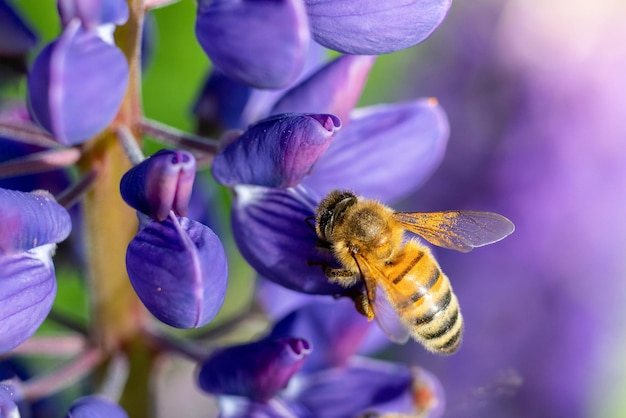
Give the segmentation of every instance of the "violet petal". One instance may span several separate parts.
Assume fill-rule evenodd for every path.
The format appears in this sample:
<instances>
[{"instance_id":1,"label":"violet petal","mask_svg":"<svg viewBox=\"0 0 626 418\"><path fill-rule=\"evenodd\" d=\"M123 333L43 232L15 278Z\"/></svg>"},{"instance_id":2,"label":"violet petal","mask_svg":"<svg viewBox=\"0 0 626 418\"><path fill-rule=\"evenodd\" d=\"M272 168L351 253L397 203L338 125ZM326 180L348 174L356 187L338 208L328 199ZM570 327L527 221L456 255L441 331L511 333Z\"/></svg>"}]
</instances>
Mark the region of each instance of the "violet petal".
<instances>
[{"instance_id":1,"label":"violet petal","mask_svg":"<svg viewBox=\"0 0 626 418\"><path fill-rule=\"evenodd\" d=\"M333 115L299 114L285 114L271 117L250 126L243 134L228 145L216 157L212 166L212 172L216 180L227 187L239 184L247 184L279 188L296 186L326 150L341 125L340 120Z\"/></svg>"},{"instance_id":2,"label":"violet petal","mask_svg":"<svg viewBox=\"0 0 626 418\"><path fill-rule=\"evenodd\" d=\"M163 222L144 220L145 226L129 244L126 257L127 270L132 284L140 299L151 313L161 321L173 327L182 328L200 327L212 320L223 304L227 283L227 265L225 253L220 240L208 227L187 218L177 218L173 221L171 217Z\"/></svg>"},{"instance_id":3,"label":"violet petal","mask_svg":"<svg viewBox=\"0 0 626 418\"><path fill-rule=\"evenodd\" d=\"M210 356L201 366L198 377L200 388L205 391L214 394L240 396L255 400L268 400L281 390L285 388L291 378L301 367L305 359L311 351L311 346L306 340L299 338L283 338L279 339L265 340L248 344L225 348Z\"/></svg>"},{"instance_id":4,"label":"violet petal","mask_svg":"<svg viewBox=\"0 0 626 418\"><path fill-rule=\"evenodd\" d=\"M23 20L9 5L5 0L0 0L0 57L14 56L18 56L26 53L36 46L37 40L36 36Z\"/></svg>"},{"instance_id":5,"label":"violet petal","mask_svg":"<svg viewBox=\"0 0 626 418\"><path fill-rule=\"evenodd\" d=\"M358 194L388 202L401 198L422 184L440 163L447 145L448 131L448 123L444 112L434 99L421 99L416 101L387 105L381 105L360 109L354 112L351 124L338 135L322 158L320 158L311 174L303 180L303 184L319 192L324 194L336 189L352 189Z\"/></svg>"},{"instance_id":6,"label":"violet petal","mask_svg":"<svg viewBox=\"0 0 626 418\"><path fill-rule=\"evenodd\" d=\"M370 70L376 58L375 56L364 56L344 55L329 63L287 92L275 105L270 114L276 114L290 112L326 113L337 115L343 123L345 128L349 120L349 116L360 96Z\"/></svg>"},{"instance_id":7,"label":"violet petal","mask_svg":"<svg viewBox=\"0 0 626 418\"><path fill-rule=\"evenodd\" d=\"M393 405L393 412L408 414L415 413L411 400L412 392L412 375L407 366L363 358L354 358L347 367L329 369L301 377L295 386L298 390L294 397L315 417L336 418L362 416L366 413L379 412L381 406Z\"/></svg>"},{"instance_id":8,"label":"violet petal","mask_svg":"<svg viewBox=\"0 0 626 418\"><path fill-rule=\"evenodd\" d=\"M73 402L65 418L128 418L127 413L118 405L112 401L101 396L92 395L80 398Z\"/></svg>"},{"instance_id":9,"label":"violet petal","mask_svg":"<svg viewBox=\"0 0 626 418\"><path fill-rule=\"evenodd\" d=\"M314 230L307 222L307 218L313 217L315 209L319 201L303 188L273 189L249 186L237 186L235 190L236 195L232 211L232 225L234 238L242 255L261 275L285 287L305 293L334 295L344 293L345 289L335 284L330 284L323 272L322 265L332 265L335 261L330 251L324 251L316 246L318 238Z\"/></svg>"},{"instance_id":10,"label":"violet petal","mask_svg":"<svg viewBox=\"0 0 626 418\"><path fill-rule=\"evenodd\" d=\"M99 133L112 121L122 102L128 82L128 64L122 52L116 47L108 44L99 38L96 33L84 31L80 27L80 22L75 18L68 25L59 39L44 48L36 59L28 79L28 97L31 115L40 125L53 134L59 142L69 145L79 144Z\"/></svg>"},{"instance_id":11,"label":"violet petal","mask_svg":"<svg viewBox=\"0 0 626 418\"><path fill-rule=\"evenodd\" d=\"M363 55L377 55L393 52L413 46L423 41L437 28L447 13L452 1L448 0L390 0L386 1L372 0L353 1L347 0L322 1L317 0L306 0L307 11L309 15L311 30L316 41L325 46L343 53Z\"/></svg>"},{"instance_id":12,"label":"violet petal","mask_svg":"<svg viewBox=\"0 0 626 418\"><path fill-rule=\"evenodd\" d=\"M15 393L14 389L10 386L5 384L0 383L0 418L19 418L20 416L17 406L15 402Z\"/></svg>"},{"instance_id":13,"label":"violet petal","mask_svg":"<svg viewBox=\"0 0 626 418\"><path fill-rule=\"evenodd\" d=\"M311 371L344 366L349 358L356 353L370 330L373 323L357 312L351 299L345 298L337 301L329 300L309 303L297 309L280 320L274 327L268 338L277 338L291 336L297 336L307 339L315 349L312 353L304 366L303 371Z\"/></svg>"},{"instance_id":14,"label":"violet petal","mask_svg":"<svg viewBox=\"0 0 626 418\"><path fill-rule=\"evenodd\" d=\"M0 256L28 250L42 245L61 242L68 237L72 227L69 213L60 205L47 192L39 191L32 193L19 192L14 190L0 189Z\"/></svg>"},{"instance_id":15,"label":"violet petal","mask_svg":"<svg viewBox=\"0 0 626 418\"><path fill-rule=\"evenodd\" d=\"M128 20L129 14L128 3L124 0L59 0L57 5L59 14L64 27L73 19L78 18L81 22L82 26L86 28L94 28L106 24L122 25Z\"/></svg>"},{"instance_id":16,"label":"violet petal","mask_svg":"<svg viewBox=\"0 0 626 418\"><path fill-rule=\"evenodd\" d=\"M56 245L50 244L25 252L11 255L0 256L0 354L9 351L21 344L33 335L47 316L52 306L56 293L56 284L54 268L50 257Z\"/></svg>"},{"instance_id":17,"label":"violet petal","mask_svg":"<svg viewBox=\"0 0 626 418\"><path fill-rule=\"evenodd\" d=\"M195 157L187 151L160 150L149 158L129 170L121 179L120 188L121 194L126 203L135 209L157 220L163 221L172 210L179 216L186 216L196 171L196 164Z\"/></svg>"},{"instance_id":18,"label":"violet petal","mask_svg":"<svg viewBox=\"0 0 626 418\"><path fill-rule=\"evenodd\" d=\"M195 32L200 44L215 66L232 78L257 88L281 88L294 81L302 70L310 37L304 2L300 0L201 0L199 4Z\"/></svg>"}]
</instances>

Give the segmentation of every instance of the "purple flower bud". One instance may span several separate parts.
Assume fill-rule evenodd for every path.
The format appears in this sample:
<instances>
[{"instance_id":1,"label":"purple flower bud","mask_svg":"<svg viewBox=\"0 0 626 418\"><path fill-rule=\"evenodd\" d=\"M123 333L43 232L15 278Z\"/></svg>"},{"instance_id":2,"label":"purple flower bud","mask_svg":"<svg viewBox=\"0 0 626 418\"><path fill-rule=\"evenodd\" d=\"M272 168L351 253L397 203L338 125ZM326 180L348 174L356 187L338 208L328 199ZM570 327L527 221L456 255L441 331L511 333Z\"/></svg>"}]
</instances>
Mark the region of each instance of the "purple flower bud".
<instances>
[{"instance_id":1,"label":"purple flower bud","mask_svg":"<svg viewBox=\"0 0 626 418\"><path fill-rule=\"evenodd\" d=\"M47 244L25 252L9 255L0 256L0 320L0 354L9 351L21 344L33 335L47 316L52 306L56 293L56 284L54 268L51 258L51 254L55 248L55 244Z\"/></svg>"},{"instance_id":2,"label":"purple flower bud","mask_svg":"<svg viewBox=\"0 0 626 418\"><path fill-rule=\"evenodd\" d=\"M452 0L418 0L408 2L404 0L364 0L356 2L351 0L320 1L306 0L311 29L315 40L326 47L345 53L363 55L377 55L393 52L413 46L423 41L437 28L447 13Z\"/></svg>"},{"instance_id":3,"label":"purple flower bud","mask_svg":"<svg viewBox=\"0 0 626 418\"><path fill-rule=\"evenodd\" d=\"M281 88L294 81L302 70L310 37L305 8L303 0L201 0L199 4L195 32L200 44L214 65L230 77L252 86L260 88Z\"/></svg>"},{"instance_id":4,"label":"purple flower bud","mask_svg":"<svg viewBox=\"0 0 626 418\"><path fill-rule=\"evenodd\" d=\"M0 57L6 57L19 56L25 54L35 46L37 42L37 37L14 10L9 6L5 0L0 0Z\"/></svg>"},{"instance_id":5,"label":"purple flower bud","mask_svg":"<svg viewBox=\"0 0 626 418\"><path fill-rule=\"evenodd\" d=\"M196 163L195 158L191 153L184 151L160 150L149 158L132 168L122 177L120 187L121 195L128 205L154 219L161 221L165 220L172 209L179 216L186 216L196 171Z\"/></svg>"},{"instance_id":6,"label":"purple flower bud","mask_svg":"<svg viewBox=\"0 0 626 418\"><path fill-rule=\"evenodd\" d=\"M17 406L15 402L15 394L14 390L11 386L0 383L0 418L19 418L20 416Z\"/></svg>"},{"instance_id":7,"label":"purple flower bud","mask_svg":"<svg viewBox=\"0 0 626 418\"><path fill-rule=\"evenodd\" d=\"M40 125L54 135L59 142L69 145L79 144L99 133L112 121L122 102L128 83L128 64L122 52L116 47L101 40L95 32L89 32L81 29L79 20L72 20L64 30L61 37L44 48L36 59L28 79L28 97L31 115Z\"/></svg>"},{"instance_id":8,"label":"purple flower bud","mask_svg":"<svg viewBox=\"0 0 626 418\"><path fill-rule=\"evenodd\" d=\"M320 158L311 174L304 179L302 183L324 195L334 189L351 189L370 198L392 201L403 197L423 183L439 164L446 148L448 135L448 122L443 110L434 99L422 99L410 102L375 106L354 110L350 125L338 135L324 155Z\"/></svg>"},{"instance_id":9,"label":"purple flower bud","mask_svg":"<svg viewBox=\"0 0 626 418\"><path fill-rule=\"evenodd\" d=\"M375 56L362 56L346 55L338 58L324 66L308 78L287 92L275 105L270 114L276 114L290 112L300 112L327 113L337 115L343 123L345 129L349 120L350 113L358 101L370 70L376 58Z\"/></svg>"},{"instance_id":10,"label":"purple flower bud","mask_svg":"<svg viewBox=\"0 0 626 418\"><path fill-rule=\"evenodd\" d=\"M280 338L282 339L263 340L249 344L226 348L212 355L201 366L198 377L200 388L205 391L214 394L240 396L255 400L264 401L269 399L286 387L290 379L301 367L304 361L311 351L311 346L306 340L299 338Z\"/></svg>"},{"instance_id":11,"label":"purple flower bud","mask_svg":"<svg viewBox=\"0 0 626 418\"><path fill-rule=\"evenodd\" d=\"M212 172L216 180L224 185L250 184L278 188L296 186L326 150L341 125L340 120L335 115L313 114L284 114L268 118L249 127L245 133L231 143L217 155L213 163Z\"/></svg>"},{"instance_id":12,"label":"purple flower bud","mask_svg":"<svg viewBox=\"0 0 626 418\"><path fill-rule=\"evenodd\" d=\"M60 242L67 238L71 230L71 220L69 214L64 208L54 201L53 197L46 192L42 191L27 193L4 189L0 189L0 257L10 254L28 250L47 244Z\"/></svg>"},{"instance_id":13,"label":"purple flower bud","mask_svg":"<svg viewBox=\"0 0 626 418\"><path fill-rule=\"evenodd\" d=\"M58 10L63 26L67 26L72 19L77 18L80 20L82 26L89 29L97 27L104 24L109 24L122 25L128 20L129 12L126 0L58 0Z\"/></svg>"},{"instance_id":14,"label":"purple flower bud","mask_svg":"<svg viewBox=\"0 0 626 418\"><path fill-rule=\"evenodd\" d=\"M220 240L208 227L190 219L170 217L161 222L144 219L145 225L128 246L126 258L127 270L132 284L140 299L151 313L164 323L177 328L190 328L204 326L214 317L221 307L225 296L227 281L227 265L225 253Z\"/></svg>"},{"instance_id":15,"label":"purple flower bud","mask_svg":"<svg viewBox=\"0 0 626 418\"><path fill-rule=\"evenodd\" d=\"M313 228L306 220L313 217L319 200L311 195L309 191L301 187L284 189L272 189L238 185L235 189L236 196L232 210L232 225L234 238L243 257L263 276L288 288L306 293L334 295L343 293L347 290L336 284L331 284L323 272L323 265L333 265L334 259L330 252L317 247L318 238Z\"/></svg>"},{"instance_id":16,"label":"purple flower bud","mask_svg":"<svg viewBox=\"0 0 626 418\"><path fill-rule=\"evenodd\" d=\"M65 418L128 418L127 413L118 405L112 401L100 396L93 395L80 398L73 402Z\"/></svg>"}]
</instances>

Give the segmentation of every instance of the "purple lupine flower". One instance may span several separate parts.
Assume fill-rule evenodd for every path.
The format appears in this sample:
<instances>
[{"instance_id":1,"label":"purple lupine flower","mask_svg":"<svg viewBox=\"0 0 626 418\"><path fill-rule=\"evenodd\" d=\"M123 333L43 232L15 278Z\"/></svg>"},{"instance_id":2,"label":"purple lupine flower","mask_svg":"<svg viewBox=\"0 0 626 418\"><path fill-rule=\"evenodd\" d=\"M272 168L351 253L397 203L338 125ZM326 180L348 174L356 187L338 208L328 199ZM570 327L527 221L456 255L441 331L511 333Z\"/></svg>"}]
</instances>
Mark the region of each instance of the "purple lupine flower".
<instances>
[{"instance_id":1,"label":"purple lupine flower","mask_svg":"<svg viewBox=\"0 0 626 418\"><path fill-rule=\"evenodd\" d=\"M123 0L60 0L57 2L59 15L64 26L68 25L72 19L79 19L83 27L89 29L94 29L105 24L123 25L128 19L129 12L127 2Z\"/></svg>"},{"instance_id":2,"label":"purple lupine flower","mask_svg":"<svg viewBox=\"0 0 626 418\"><path fill-rule=\"evenodd\" d=\"M221 307L225 297L228 267L224 250L220 240L209 227L186 217L196 170L195 159L192 154L184 151L161 150L128 171L123 177L120 184L121 195L128 204L139 212L140 229L127 248L126 265L131 283L142 302L154 316L166 324L180 328L191 328L203 326L213 319Z\"/></svg>"},{"instance_id":3,"label":"purple lupine flower","mask_svg":"<svg viewBox=\"0 0 626 418\"><path fill-rule=\"evenodd\" d=\"M190 219L172 215L163 222L151 220L138 212L141 222L140 231L128 246L126 260L127 270L133 287L144 304L153 315L166 324L180 328L190 328L203 326L213 319L223 304L226 290L228 268L223 247L218 237L206 226Z\"/></svg>"},{"instance_id":4,"label":"purple lupine flower","mask_svg":"<svg viewBox=\"0 0 626 418\"><path fill-rule=\"evenodd\" d=\"M279 321L271 333L256 343L222 349L202 363L198 378L202 389L217 395L223 417L269 416L274 417L341 417L388 413L414 414L420 412L426 417L440 417L443 410L443 398L436 380L426 371L411 371L409 367L354 356L371 326L366 319L358 314L349 301L314 303L302 306ZM428 404L424 402L426 391L431 395ZM298 350L291 348L296 341ZM296 352L306 356L295 356Z\"/></svg>"},{"instance_id":5,"label":"purple lupine flower","mask_svg":"<svg viewBox=\"0 0 626 418\"><path fill-rule=\"evenodd\" d=\"M0 229L1 233L0 250L0 333L0 353L9 351L22 343L34 334L50 311L56 294L56 282L52 256L57 243L67 238L71 229L71 222L68 212L54 201L49 194L43 192L27 193L0 189Z\"/></svg>"},{"instance_id":6,"label":"purple lupine flower","mask_svg":"<svg viewBox=\"0 0 626 418\"><path fill-rule=\"evenodd\" d=\"M15 395L14 389L10 386L2 383L0 383L0 418L19 418L20 416L18 408L16 404Z\"/></svg>"},{"instance_id":7,"label":"purple lupine flower","mask_svg":"<svg viewBox=\"0 0 626 418\"><path fill-rule=\"evenodd\" d=\"M120 49L109 43L112 39L103 39L100 35L98 23L120 22L124 17L122 8L127 7L125 2L121 2L112 10L96 8L91 9L89 5L96 6L95 2L75 1L60 2L59 6L65 18L69 18L60 37L43 49L36 59L28 78L28 95L29 109L34 120L63 144L71 145L80 144L102 131L112 121L122 102L128 82L128 65L126 59Z\"/></svg>"},{"instance_id":8,"label":"purple lupine flower","mask_svg":"<svg viewBox=\"0 0 626 418\"><path fill-rule=\"evenodd\" d=\"M195 158L191 153L184 151L160 150L142 163L130 169L122 178L120 186L121 195L129 206L159 221L165 220L171 210L179 216L186 216L196 172L196 163Z\"/></svg>"},{"instance_id":9,"label":"purple lupine flower","mask_svg":"<svg viewBox=\"0 0 626 418\"><path fill-rule=\"evenodd\" d=\"M65 418L128 418L128 414L118 405L112 401L101 396L92 395L80 398L73 402Z\"/></svg>"},{"instance_id":10,"label":"purple lupine flower","mask_svg":"<svg viewBox=\"0 0 626 418\"><path fill-rule=\"evenodd\" d=\"M324 46L347 54L374 55L392 52L418 44L430 35L441 22L450 7L451 0L424 0L408 3L401 1L391 1L384 4L376 1L355 2L347 1L324 2L307 0L259 1L226 0L216 1L205 0L199 3L196 25L196 35L201 45L216 67L232 78L256 87L265 88L277 88L284 87L294 81L302 70L307 49L311 42L311 37ZM246 27L247 31L241 32L240 27Z\"/></svg>"},{"instance_id":11,"label":"purple lupine flower","mask_svg":"<svg viewBox=\"0 0 626 418\"><path fill-rule=\"evenodd\" d=\"M505 242L465 258L443 250L436 255L452 282L467 323L463 346L455 356L443 359L406 349L403 357L426 363L441 378L451 405L447 417L466 418L565 416L578 418L622 413L624 375L615 368L625 360L619 341L624 339L624 316L626 229L620 215L626 212L624 193L626 189L626 158L623 98L626 94L624 45L613 41L626 36L620 15L624 4L590 8L586 2L555 3L537 13L536 4L523 1L486 1L460 4L449 17L449 25L430 39L435 58L426 63L418 56L405 85L418 91L436 95L448 112L453 127L447 154L437 174L407 203L420 209L430 206L495 208L515 221L518 232ZM582 22L597 22L580 31Z\"/></svg>"},{"instance_id":12,"label":"purple lupine flower","mask_svg":"<svg viewBox=\"0 0 626 418\"><path fill-rule=\"evenodd\" d=\"M340 132L322 155L316 147L314 152L296 148L307 142L294 139L307 133L295 125L288 129L291 147L287 147L280 135L267 135L267 128L258 129L256 124L223 150L215 159L213 173L217 181L235 188L232 222L235 238L244 257L264 276L292 289L311 293L336 294L341 287L329 283L319 266L320 262L328 263L330 257L316 248L317 236L305 220L314 216L316 206L326 192L338 188L350 188L361 194L386 201L399 199L424 181L441 159L447 138L447 122L443 112L434 99L424 99L411 102L360 109L354 112L348 127ZM306 88L294 87L293 91L301 91L301 98L288 91L289 99L303 108L309 97L313 106L319 106L347 114L344 102L332 100L319 101L312 85L316 82L333 85L326 72L320 71L306 81ZM332 65L337 77L343 80L350 71L345 71L341 65ZM346 61L360 68L362 61L351 59ZM276 123L283 120L276 116L265 121ZM339 95L341 91L338 87L329 95ZM353 83L354 88L360 90L362 83ZM354 105L355 98L346 105Z\"/></svg>"}]
</instances>

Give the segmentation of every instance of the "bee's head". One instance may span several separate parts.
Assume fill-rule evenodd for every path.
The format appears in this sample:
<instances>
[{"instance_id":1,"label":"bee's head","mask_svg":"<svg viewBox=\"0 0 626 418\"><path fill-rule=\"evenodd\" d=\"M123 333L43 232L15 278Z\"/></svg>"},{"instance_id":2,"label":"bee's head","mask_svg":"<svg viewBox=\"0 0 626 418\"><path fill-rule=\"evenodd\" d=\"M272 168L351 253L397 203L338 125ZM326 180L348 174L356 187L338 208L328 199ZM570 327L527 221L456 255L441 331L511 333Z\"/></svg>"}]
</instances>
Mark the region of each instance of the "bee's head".
<instances>
[{"instance_id":1,"label":"bee's head","mask_svg":"<svg viewBox=\"0 0 626 418\"><path fill-rule=\"evenodd\" d=\"M316 232L320 240L328 242L331 238L333 229L336 223L341 221L346 209L357 202L357 197L353 192L346 190L334 190L327 195L321 202L318 207L316 213Z\"/></svg>"}]
</instances>

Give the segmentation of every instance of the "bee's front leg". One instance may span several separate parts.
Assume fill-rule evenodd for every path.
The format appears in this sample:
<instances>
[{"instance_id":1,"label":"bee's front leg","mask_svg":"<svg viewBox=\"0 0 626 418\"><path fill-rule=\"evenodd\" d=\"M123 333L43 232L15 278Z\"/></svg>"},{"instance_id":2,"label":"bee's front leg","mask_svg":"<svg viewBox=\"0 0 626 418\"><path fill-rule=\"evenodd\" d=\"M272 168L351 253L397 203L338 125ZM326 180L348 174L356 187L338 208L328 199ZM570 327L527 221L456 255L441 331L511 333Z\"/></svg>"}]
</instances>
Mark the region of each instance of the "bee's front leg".
<instances>
[{"instance_id":1,"label":"bee's front leg","mask_svg":"<svg viewBox=\"0 0 626 418\"><path fill-rule=\"evenodd\" d=\"M336 283L344 287L350 287L358 283L360 279L360 274L357 272L342 268L333 268L327 265L323 267L324 273L331 283Z\"/></svg>"}]
</instances>

